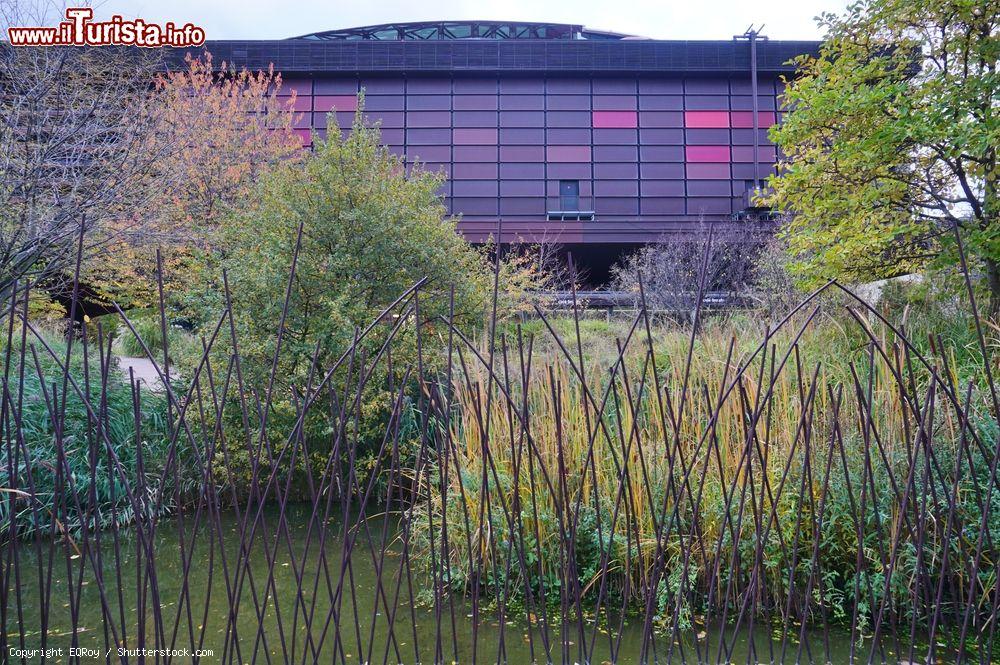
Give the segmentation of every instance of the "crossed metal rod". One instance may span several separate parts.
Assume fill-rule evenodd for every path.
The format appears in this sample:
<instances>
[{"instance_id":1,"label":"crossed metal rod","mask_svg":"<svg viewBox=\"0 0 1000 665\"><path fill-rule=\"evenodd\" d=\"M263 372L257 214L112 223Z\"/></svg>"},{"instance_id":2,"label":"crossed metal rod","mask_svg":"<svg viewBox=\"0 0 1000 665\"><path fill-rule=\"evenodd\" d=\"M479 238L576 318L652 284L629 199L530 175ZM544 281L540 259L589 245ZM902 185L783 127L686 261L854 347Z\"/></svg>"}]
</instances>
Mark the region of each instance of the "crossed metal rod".
<instances>
[{"instance_id":1,"label":"crossed metal rod","mask_svg":"<svg viewBox=\"0 0 1000 665\"><path fill-rule=\"evenodd\" d=\"M286 393L278 387L283 333L295 271L294 257L275 349L262 386L248 381L226 279L224 309L202 341L202 355L184 382L171 375L169 349L158 359L124 311L118 314L158 371L166 410L164 459L148 460L148 388L130 376L129 460L114 436L110 402L117 371L105 331L85 331L60 355L28 315L30 287L14 287L5 305L0 455L0 647L13 663L33 648L93 647L105 662L343 663L556 662L992 662L1000 592L996 524L1000 523L997 433L1000 415L986 341L968 282L983 375L961 386L940 337L930 358L877 310L834 281L811 294L744 354L730 341L717 383L710 385L694 368L700 306L685 354L665 359L644 298L603 370L585 358L574 291L571 336L564 338L552 316L536 309L542 332L528 336L520 324L499 330L495 307L486 335L477 339L457 324L452 293L448 314L424 318L422 300L449 296L420 281L375 317L331 363L315 354L304 381ZM802 339L820 318L819 298L832 290L845 293L865 352L847 364L849 380L836 385L820 380L825 368L802 359ZM26 421L38 407L45 412L54 453L39 460L26 435ZM373 389L383 390L388 414L376 435L362 435L365 398ZM159 270L162 345L167 346L167 316ZM86 420L83 437L67 434L70 418ZM112 488L107 509L96 498L102 483ZM40 398L24 393L29 379L41 385ZM774 429L779 416L791 424L783 439ZM899 406L891 417L881 412L888 401ZM405 340L417 354L396 353ZM446 333L427 340L428 325ZM664 362L680 381L665 380ZM293 416L276 421L276 407ZM433 352L445 362L431 369ZM320 436L309 424L326 423Z\"/></svg>"}]
</instances>

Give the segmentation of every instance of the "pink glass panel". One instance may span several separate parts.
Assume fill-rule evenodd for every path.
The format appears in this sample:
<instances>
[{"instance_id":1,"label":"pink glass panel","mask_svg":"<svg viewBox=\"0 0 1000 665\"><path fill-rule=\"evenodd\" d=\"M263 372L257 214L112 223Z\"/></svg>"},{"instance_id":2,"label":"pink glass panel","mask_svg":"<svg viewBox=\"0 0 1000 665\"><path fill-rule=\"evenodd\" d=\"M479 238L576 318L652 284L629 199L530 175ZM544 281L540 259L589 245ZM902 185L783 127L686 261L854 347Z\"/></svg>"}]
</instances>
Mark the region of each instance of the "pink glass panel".
<instances>
[{"instance_id":1,"label":"pink glass panel","mask_svg":"<svg viewBox=\"0 0 1000 665\"><path fill-rule=\"evenodd\" d=\"M729 112L725 111L685 111L685 126L689 128L724 128L729 127Z\"/></svg>"},{"instance_id":2,"label":"pink glass panel","mask_svg":"<svg viewBox=\"0 0 1000 665\"><path fill-rule=\"evenodd\" d=\"M721 145L695 145L686 147L686 161L690 162L725 163L730 161L730 150L729 146Z\"/></svg>"},{"instance_id":3,"label":"pink glass panel","mask_svg":"<svg viewBox=\"0 0 1000 665\"><path fill-rule=\"evenodd\" d=\"M556 145L547 147L547 161L552 162L591 162L591 151L590 146L578 146Z\"/></svg>"},{"instance_id":4,"label":"pink glass panel","mask_svg":"<svg viewBox=\"0 0 1000 665\"><path fill-rule=\"evenodd\" d=\"M732 121L732 127L737 128L753 128L753 111L734 111L731 113ZM758 119L759 127L766 128L776 124L775 112L769 111L758 112Z\"/></svg>"},{"instance_id":5,"label":"pink glass panel","mask_svg":"<svg viewBox=\"0 0 1000 665\"><path fill-rule=\"evenodd\" d=\"M613 111L605 110L603 111L593 111L593 127L598 128L637 128L637 113L634 111Z\"/></svg>"},{"instance_id":6,"label":"pink glass panel","mask_svg":"<svg viewBox=\"0 0 1000 665\"><path fill-rule=\"evenodd\" d=\"M342 112L353 112L357 110L357 97L353 95L325 95L314 97L314 110L317 112L328 112L335 109Z\"/></svg>"}]
</instances>

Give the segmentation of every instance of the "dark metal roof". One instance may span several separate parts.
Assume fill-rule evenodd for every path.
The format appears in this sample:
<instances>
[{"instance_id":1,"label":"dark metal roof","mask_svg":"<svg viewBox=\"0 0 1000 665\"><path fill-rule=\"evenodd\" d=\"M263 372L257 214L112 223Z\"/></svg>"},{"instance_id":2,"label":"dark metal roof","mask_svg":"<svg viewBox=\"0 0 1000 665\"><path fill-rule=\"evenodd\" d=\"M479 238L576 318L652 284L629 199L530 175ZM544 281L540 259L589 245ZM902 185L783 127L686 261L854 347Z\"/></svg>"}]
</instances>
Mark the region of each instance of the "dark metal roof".
<instances>
[{"instance_id":1,"label":"dark metal roof","mask_svg":"<svg viewBox=\"0 0 1000 665\"><path fill-rule=\"evenodd\" d=\"M373 41L486 39L491 40L526 39L543 40L620 40L631 36L612 32L590 30L581 25L570 24L506 21L438 21L434 22L410 22L381 24L311 33L291 39L316 40L362 40Z\"/></svg>"},{"instance_id":2,"label":"dark metal roof","mask_svg":"<svg viewBox=\"0 0 1000 665\"><path fill-rule=\"evenodd\" d=\"M745 74L750 69L750 45L744 41L669 41L630 39L614 40L398 40L394 41L293 39L261 41L209 41L204 47L213 53L215 62L257 70L271 66L285 73L453 73L457 72L602 74L686 73L725 74ZM758 41L758 71L762 73L788 73L794 70L787 62L798 55L818 53L819 41ZM178 49L171 52L172 57L182 61L186 50Z\"/></svg>"}]
</instances>

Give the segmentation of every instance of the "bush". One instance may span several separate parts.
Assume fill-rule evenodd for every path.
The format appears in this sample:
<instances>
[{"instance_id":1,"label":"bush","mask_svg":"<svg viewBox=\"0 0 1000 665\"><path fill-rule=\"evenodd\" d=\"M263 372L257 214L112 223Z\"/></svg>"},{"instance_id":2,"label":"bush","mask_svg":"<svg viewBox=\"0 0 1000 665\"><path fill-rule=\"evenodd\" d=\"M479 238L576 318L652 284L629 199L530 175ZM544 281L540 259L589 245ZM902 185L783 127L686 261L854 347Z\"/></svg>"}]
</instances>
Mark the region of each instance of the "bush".
<instances>
[{"instance_id":1,"label":"bush","mask_svg":"<svg viewBox=\"0 0 1000 665\"><path fill-rule=\"evenodd\" d=\"M355 333L372 323L380 312L421 279L427 279L418 296L425 368L434 365L446 327L438 318L448 315L453 302L456 322L481 326L493 280L487 260L459 236L438 195L442 178L417 166L409 169L381 143L378 127L363 126L359 115L350 134L340 132L332 115L328 138L315 140L315 152L304 160L283 164L262 180L246 212L225 218L219 231L221 252L208 258L227 272L233 301L232 314L241 357L246 403L253 404L268 391L280 324L283 320L267 439L281 446L296 419L293 402L311 379L327 370L353 344ZM387 408L397 392L386 387L399 385L418 360L415 327L406 325L394 340L391 358L383 358L362 392L362 433L385 432ZM212 282L187 299L198 308L201 328L208 331L225 307L222 284ZM374 327L357 348L359 356L374 357L397 321L415 314L412 299ZM331 428L321 409L314 409L305 431L318 438ZM217 367L225 367L233 345L227 333L216 344ZM345 382L357 381L342 370L331 381L330 390L342 396ZM232 402L226 412L234 430L242 430L243 414ZM285 299L294 257L294 280ZM259 440L259 434L244 432L248 441ZM375 445L382 434L371 434L369 443ZM257 454L247 447L245 455Z\"/></svg>"},{"instance_id":2,"label":"bush","mask_svg":"<svg viewBox=\"0 0 1000 665\"><path fill-rule=\"evenodd\" d=\"M302 233L284 328L279 374L284 387L304 382L318 344L320 366L328 364L351 345L355 329L368 325L383 308L423 277L429 282L421 291L421 319L448 312L450 288L455 288L455 308L461 320L479 321L489 294L489 272L479 254L459 237L437 194L442 179L415 166L408 174L401 160L380 144L379 129L364 126L358 121L348 137L333 125L326 140L317 138L315 153L304 162L285 164L263 182L250 212L226 219L221 230L226 250L220 263L228 272L233 298L235 322L247 369L258 383L269 374L277 327L281 317L300 225ZM203 321L213 320L222 309L218 298L214 306L203 311ZM365 345L375 349L384 336L384 326Z\"/></svg>"},{"instance_id":3,"label":"bush","mask_svg":"<svg viewBox=\"0 0 1000 665\"><path fill-rule=\"evenodd\" d=\"M755 264L771 231L758 225L746 223L722 225L702 224L692 231L664 236L660 241L644 246L613 268L613 284L617 290L634 293L638 302L640 282L644 290L646 306L651 309L685 312L694 309L700 294L721 293L732 301L745 298L753 282Z\"/></svg>"}]
</instances>

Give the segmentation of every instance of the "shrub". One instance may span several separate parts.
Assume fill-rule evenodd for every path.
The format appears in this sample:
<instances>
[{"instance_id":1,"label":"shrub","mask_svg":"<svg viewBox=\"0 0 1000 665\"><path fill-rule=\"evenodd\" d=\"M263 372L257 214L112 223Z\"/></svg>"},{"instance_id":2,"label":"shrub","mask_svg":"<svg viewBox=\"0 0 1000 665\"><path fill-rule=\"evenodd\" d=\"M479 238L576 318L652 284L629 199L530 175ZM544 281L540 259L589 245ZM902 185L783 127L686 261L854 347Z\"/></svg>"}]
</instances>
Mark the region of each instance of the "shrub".
<instances>
[{"instance_id":1,"label":"shrub","mask_svg":"<svg viewBox=\"0 0 1000 665\"><path fill-rule=\"evenodd\" d=\"M770 230L750 223L719 225L702 223L697 229L665 236L657 242L644 246L613 268L613 282L616 289L633 293L638 300L640 281L644 290L646 306L653 310L687 311L693 309L703 288L705 293L723 293L731 300L745 298L753 281L755 264L768 237Z\"/></svg>"},{"instance_id":2,"label":"shrub","mask_svg":"<svg viewBox=\"0 0 1000 665\"><path fill-rule=\"evenodd\" d=\"M417 303L409 300L375 326L357 348L359 360L382 363L362 391L360 432L385 432L394 390L417 363L417 339L413 326L404 326L394 341L391 357L372 360L401 317L412 317L419 306L424 369L435 364L445 326L436 319L453 309L459 324L481 325L492 285L489 265L484 257L459 236L438 195L442 178L417 166L407 170L401 160L380 143L380 129L362 124L359 114L350 133L341 132L332 116L327 139L315 138L315 152L304 160L283 164L262 180L246 212L224 218L219 231L221 252L211 258L227 271L233 302L232 315L241 358L246 402L263 399L270 384L273 361L277 354L273 406L268 416L267 440L282 444L296 419L293 403L311 380L318 380L353 343L354 337L411 286L426 278ZM224 307L222 285L214 282L188 298L199 307L201 328L209 330ZM233 344L227 333L216 343L216 367L224 368ZM331 423L315 408L305 430L313 434L328 431ZM343 367L330 381L329 391L340 395L349 379ZM231 407L232 427L240 430L242 417ZM369 444L376 445L381 435L371 434ZM285 302L294 260L294 277ZM246 432L248 442L260 435ZM281 345L276 355L279 324Z\"/></svg>"},{"instance_id":3,"label":"shrub","mask_svg":"<svg viewBox=\"0 0 1000 665\"><path fill-rule=\"evenodd\" d=\"M315 154L302 162L285 164L262 182L253 210L224 220L222 266L228 271L234 302L234 317L246 366L258 382L269 373L276 329L282 318L284 298L301 226L302 232L284 327L279 375L284 387L303 381L309 372L310 362L318 345L320 366L325 365L350 346L356 328L363 327L405 290L425 277L430 282L421 292L421 318L432 319L434 314L448 312L450 288L454 288L456 312L467 321L480 319L488 296L489 276L480 256L457 235L454 221L445 218L445 210L437 193L442 179L415 166L408 174L401 160L380 144L379 128L363 126L359 119L348 136L332 125L327 140L316 138ZM383 336L382 327L365 347L376 348ZM219 314L219 297L214 307L205 310L207 320Z\"/></svg>"}]
</instances>

